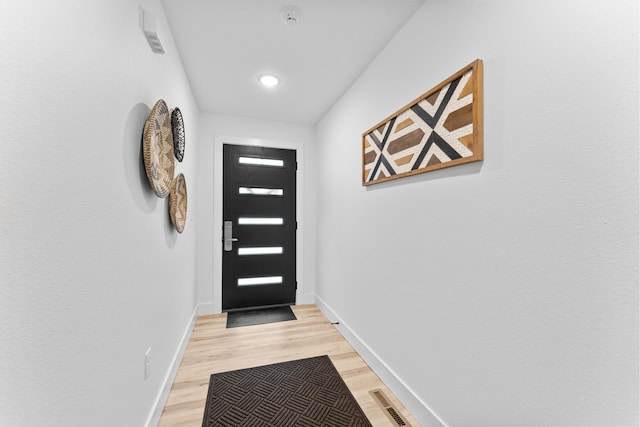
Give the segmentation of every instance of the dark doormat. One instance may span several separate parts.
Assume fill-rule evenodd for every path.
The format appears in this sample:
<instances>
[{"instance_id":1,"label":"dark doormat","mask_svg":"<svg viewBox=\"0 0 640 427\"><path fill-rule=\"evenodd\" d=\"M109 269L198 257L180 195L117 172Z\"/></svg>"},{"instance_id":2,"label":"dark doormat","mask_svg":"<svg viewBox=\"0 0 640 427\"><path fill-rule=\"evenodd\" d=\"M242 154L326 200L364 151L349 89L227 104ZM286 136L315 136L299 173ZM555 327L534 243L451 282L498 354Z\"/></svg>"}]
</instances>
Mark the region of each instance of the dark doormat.
<instances>
[{"instance_id":1,"label":"dark doormat","mask_svg":"<svg viewBox=\"0 0 640 427\"><path fill-rule=\"evenodd\" d=\"M277 307L231 312L227 313L227 328L279 322L293 320L298 320L289 305L282 307Z\"/></svg>"},{"instance_id":2,"label":"dark doormat","mask_svg":"<svg viewBox=\"0 0 640 427\"><path fill-rule=\"evenodd\" d=\"M316 426L339 427L368 427L372 426L327 355L316 357L221 373L211 375L202 427L223 427L242 426L263 427Z\"/></svg>"}]
</instances>

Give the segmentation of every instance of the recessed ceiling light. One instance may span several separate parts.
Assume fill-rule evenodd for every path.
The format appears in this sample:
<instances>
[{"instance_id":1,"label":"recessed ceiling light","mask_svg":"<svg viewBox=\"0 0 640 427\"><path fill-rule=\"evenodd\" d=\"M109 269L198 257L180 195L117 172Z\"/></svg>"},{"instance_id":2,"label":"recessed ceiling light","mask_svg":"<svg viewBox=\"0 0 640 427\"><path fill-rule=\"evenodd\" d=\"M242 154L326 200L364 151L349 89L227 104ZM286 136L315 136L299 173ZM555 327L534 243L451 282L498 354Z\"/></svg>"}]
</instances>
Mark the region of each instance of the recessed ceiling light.
<instances>
[{"instance_id":1,"label":"recessed ceiling light","mask_svg":"<svg viewBox=\"0 0 640 427\"><path fill-rule=\"evenodd\" d=\"M259 80L264 86L269 87L273 87L279 84L279 79L276 77L272 75L264 75L259 78Z\"/></svg>"}]
</instances>

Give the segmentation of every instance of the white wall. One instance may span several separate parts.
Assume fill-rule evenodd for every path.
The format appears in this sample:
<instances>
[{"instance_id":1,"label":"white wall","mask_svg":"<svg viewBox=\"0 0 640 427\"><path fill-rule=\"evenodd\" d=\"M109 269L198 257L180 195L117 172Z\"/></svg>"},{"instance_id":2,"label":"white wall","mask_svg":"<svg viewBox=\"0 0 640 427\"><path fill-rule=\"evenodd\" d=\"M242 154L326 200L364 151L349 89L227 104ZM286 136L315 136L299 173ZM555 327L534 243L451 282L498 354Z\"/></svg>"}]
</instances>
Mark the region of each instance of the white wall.
<instances>
[{"instance_id":1,"label":"white wall","mask_svg":"<svg viewBox=\"0 0 640 427\"><path fill-rule=\"evenodd\" d=\"M318 196L317 296L414 394L425 406L411 408L418 414L428 413L427 406L448 426L586 426L638 425L638 118L638 5L636 1L428 1L414 16L317 126ZM485 161L364 188L361 184L361 133L478 57L485 61Z\"/></svg>"},{"instance_id":2,"label":"white wall","mask_svg":"<svg viewBox=\"0 0 640 427\"><path fill-rule=\"evenodd\" d=\"M297 217L298 221L297 248L298 255L297 262L298 290L296 297L296 304L313 303L315 290L315 253L316 241L315 220L315 154L314 131L313 126L218 114L202 114L200 128L202 144L199 151L198 167L199 197L198 217L207 219L198 224L198 298L200 305L200 313L219 313L221 309L221 265L222 189L222 145L226 143L242 145L256 145L268 147L292 149L297 150L298 171L297 182Z\"/></svg>"},{"instance_id":3,"label":"white wall","mask_svg":"<svg viewBox=\"0 0 640 427\"><path fill-rule=\"evenodd\" d=\"M185 160L175 168L186 176L189 194L196 195L196 173L198 112L158 0L135 2L124 0L72 1L1 2L0 8L0 109L0 135L3 163L0 172L0 421L0 426L141 426L148 420L196 304L196 196L189 199L188 218L184 233L179 236L170 225L166 199L158 199L150 190L141 161L141 136L144 122L156 100L163 97L171 108L179 105L184 115L187 140ZM167 53L161 56L152 54L138 25L139 4L156 13L158 33ZM143 379L144 352L152 347L151 377Z\"/></svg>"}]
</instances>

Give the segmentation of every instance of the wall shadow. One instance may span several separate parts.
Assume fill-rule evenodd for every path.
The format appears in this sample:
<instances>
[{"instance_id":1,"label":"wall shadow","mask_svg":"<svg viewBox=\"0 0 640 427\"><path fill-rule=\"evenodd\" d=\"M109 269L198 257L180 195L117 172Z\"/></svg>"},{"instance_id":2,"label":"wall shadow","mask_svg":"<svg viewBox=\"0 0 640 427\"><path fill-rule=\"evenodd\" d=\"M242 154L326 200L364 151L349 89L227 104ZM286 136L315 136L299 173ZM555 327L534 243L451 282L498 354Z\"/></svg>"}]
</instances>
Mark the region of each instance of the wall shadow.
<instances>
[{"instance_id":1,"label":"wall shadow","mask_svg":"<svg viewBox=\"0 0 640 427\"><path fill-rule=\"evenodd\" d=\"M165 214L164 229L165 238L167 245L167 247L171 249L175 247L179 234L171 221L169 206L170 206L169 199L168 195L164 200L164 216Z\"/></svg>"},{"instance_id":2,"label":"wall shadow","mask_svg":"<svg viewBox=\"0 0 640 427\"><path fill-rule=\"evenodd\" d=\"M371 185L364 187L368 191L373 191L386 189L403 185L408 185L419 182L432 181L467 175L475 175L480 173L484 163L484 160L455 166L406 177Z\"/></svg>"}]
</instances>

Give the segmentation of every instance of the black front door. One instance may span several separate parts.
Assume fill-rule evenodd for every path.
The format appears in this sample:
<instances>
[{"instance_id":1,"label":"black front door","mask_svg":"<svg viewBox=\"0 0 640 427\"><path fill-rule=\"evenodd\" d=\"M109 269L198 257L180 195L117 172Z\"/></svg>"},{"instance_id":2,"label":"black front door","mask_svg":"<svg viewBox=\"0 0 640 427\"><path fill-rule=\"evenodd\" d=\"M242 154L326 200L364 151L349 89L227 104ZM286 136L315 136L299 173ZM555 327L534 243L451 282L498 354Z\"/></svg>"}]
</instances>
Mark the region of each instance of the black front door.
<instances>
[{"instance_id":1,"label":"black front door","mask_svg":"<svg viewBox=\"0 0 640 427\"><path fill-rule=\"evenodd\" d=\"M240 146L224 144L223 149L223 223L222 310L226 311L259 307L294 304L296 291L296 151L249 146Z\"/></svg>"}]
</instances>

